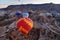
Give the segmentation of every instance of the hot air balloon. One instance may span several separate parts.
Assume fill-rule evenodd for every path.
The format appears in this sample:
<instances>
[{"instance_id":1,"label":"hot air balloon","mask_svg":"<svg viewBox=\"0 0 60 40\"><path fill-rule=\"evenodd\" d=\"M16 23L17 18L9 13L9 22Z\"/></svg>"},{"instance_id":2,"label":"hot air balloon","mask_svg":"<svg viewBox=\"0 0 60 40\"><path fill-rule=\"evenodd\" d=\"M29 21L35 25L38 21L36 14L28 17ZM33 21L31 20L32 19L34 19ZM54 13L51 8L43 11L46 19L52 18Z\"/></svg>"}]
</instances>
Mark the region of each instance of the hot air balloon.
<instances>
[{"instance_id":1,"label":"hot air balloon","mask_svg":"<svg viewBox=\"0 0 60 40\"><path fill-rule=\"evenodd\" d=\"M33 21L29 18L22 18L18 20L17 23L18 30L24 34L25 35L27 35L33 27Z\"/></svg>"},{"instance_id":2,"label":"hot air balloon","mask_svg":"<svg viewBox=\"0 0 60 40\"><path fill-rule=\"evenodd\" d=\"M26 12L22 14L22 16L28 18L29 17L29 13Z\"/></svg>"}]
</instances>

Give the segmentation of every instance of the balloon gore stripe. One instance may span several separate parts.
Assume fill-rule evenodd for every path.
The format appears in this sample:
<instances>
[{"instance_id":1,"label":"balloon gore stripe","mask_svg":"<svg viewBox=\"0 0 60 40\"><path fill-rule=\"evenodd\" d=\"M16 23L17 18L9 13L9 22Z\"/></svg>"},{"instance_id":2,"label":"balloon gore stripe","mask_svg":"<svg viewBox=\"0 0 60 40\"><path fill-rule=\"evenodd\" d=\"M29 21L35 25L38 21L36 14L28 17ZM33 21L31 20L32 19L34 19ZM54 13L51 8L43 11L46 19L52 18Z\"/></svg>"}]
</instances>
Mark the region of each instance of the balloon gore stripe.
<instances>
[{"instance_id":1,"label":"balloon gore stripe","mask_svg":"<svg viewBox=\"0 0 60 40\"><path fill-rule=\"evenodd\" d=\"M28 34L31 29L33 28L33 23L31 19L29 18L22 18L18 20L17 23L18 30L22 32L24 35Z\"/></svg>"}]
</instances>

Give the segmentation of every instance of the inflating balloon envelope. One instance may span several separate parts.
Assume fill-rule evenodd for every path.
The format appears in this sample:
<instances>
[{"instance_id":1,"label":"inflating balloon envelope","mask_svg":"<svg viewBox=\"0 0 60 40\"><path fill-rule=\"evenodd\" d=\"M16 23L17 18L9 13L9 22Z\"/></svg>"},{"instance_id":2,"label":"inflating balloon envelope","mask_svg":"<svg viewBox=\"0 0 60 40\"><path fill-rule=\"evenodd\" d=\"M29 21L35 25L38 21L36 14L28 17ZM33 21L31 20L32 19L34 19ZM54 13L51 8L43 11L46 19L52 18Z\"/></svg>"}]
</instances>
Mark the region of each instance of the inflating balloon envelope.
<instances>
[{"instance_id":1,"label":"inflating balloon envelope","mask_svg":"<svg viewBox=\"0 0 60 40\"><path fill-rule=\"evenodd\" d=\"M27 35L33 27L33 21L29 18L22 18L18 20L17 23L18 30L24 34L22 35Z\"/></svg>"}]
</instances>

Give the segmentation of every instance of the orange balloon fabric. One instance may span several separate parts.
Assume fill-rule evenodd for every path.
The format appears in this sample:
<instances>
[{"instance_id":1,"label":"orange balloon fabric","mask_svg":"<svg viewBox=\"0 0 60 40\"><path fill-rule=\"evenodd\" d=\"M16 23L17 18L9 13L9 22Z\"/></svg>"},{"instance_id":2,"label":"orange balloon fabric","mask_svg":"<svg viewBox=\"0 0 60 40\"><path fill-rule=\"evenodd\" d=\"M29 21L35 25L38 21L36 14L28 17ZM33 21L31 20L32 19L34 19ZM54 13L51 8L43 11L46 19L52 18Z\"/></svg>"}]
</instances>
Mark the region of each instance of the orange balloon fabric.
<instances>
[{"instance_id":1,"label":"orange balloon fabric","mask_svg":"<svg viewBox=\"0 0 60 40\"><path fill-rule=\"evenodd\" d=\"M20 31L25 35L27 35L29 32L33 27L33 21L29 18L22 18L18 20L17 23L18 30Z\"/></svg>"}]
</instances>

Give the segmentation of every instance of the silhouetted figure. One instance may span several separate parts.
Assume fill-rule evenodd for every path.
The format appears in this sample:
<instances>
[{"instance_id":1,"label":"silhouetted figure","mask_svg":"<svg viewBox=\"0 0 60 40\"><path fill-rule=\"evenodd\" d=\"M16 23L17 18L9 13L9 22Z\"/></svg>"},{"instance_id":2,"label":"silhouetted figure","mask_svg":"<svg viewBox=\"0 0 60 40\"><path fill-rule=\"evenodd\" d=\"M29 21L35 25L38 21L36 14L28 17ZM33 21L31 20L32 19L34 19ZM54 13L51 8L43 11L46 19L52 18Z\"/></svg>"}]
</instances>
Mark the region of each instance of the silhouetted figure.
<instances>
[{"instance_id":1,"label":"silhouetted figure","mask_svg":"<svg viewBox=\"0 0 60 40\"><path fill-rule=\"evenodd\" d=\"M8 14L4 14L4 18L6 19L10 19L9 18Z\"/></svg>"}]
</instances>

